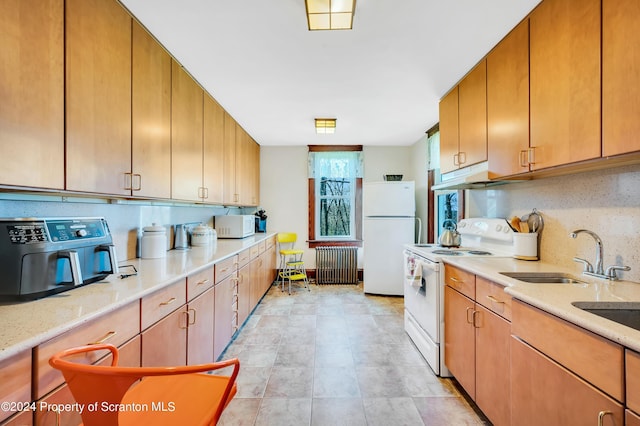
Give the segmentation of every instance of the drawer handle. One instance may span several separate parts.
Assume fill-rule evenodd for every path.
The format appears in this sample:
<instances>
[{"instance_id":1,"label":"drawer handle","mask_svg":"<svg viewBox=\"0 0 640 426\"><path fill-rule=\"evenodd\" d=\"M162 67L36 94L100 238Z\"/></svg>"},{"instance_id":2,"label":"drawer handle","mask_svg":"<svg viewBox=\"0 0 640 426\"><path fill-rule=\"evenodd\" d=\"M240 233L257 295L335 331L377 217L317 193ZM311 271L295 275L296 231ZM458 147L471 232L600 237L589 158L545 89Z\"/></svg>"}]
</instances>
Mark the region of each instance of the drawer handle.
<instances>
[{"instance_id":1,"label":"drawer handle","mask_svg":"<svg viewBox=\"0 0 640 426\"><path fill-rule=\"evenodd\" d=\"M451 276L448 278L452 281L456 283L461 283L465 281L461 280L460 280L455 277Z\"/></svg>"},{"instance_id":2,"label":"drawer handle","mask_svg":"<svg viewBox=\"0 0 640 426\"><path fill-rule=\"evenodd\" d=\"M613 413L610 411L600 411L598 415L598 426L603 426L604 418L604 417L608 415L612 415L613 417Z\"/></svg>"},{"instance_id":3,"label":"drawer handle","mask_svg":"<svg viewBox=\"0 0 640 426\"><path fill-rule=\"evenodd\" d=\"M87 343L87 345L96 345L101 344L105 342L110 339L118 333L115 331L109 331L100 339L97 340L93 342Z\"/></svg>"},{"instance_id":4,"label":"drawer handle","mask_svg":"<svg viewBox=\"0 0 640 426\"><path fill-rule=\"evenodd\" d=\"M495 297L491 295L487 295L487 298L492 302L500 304L505 304L505 302L504 301L500 301L495 298Z\"/></svg>"},{"instance_id":5,"label":"drawer handle","mask_svg":"<svg viewBox=\"0 0 640 426\"><path fill-rule=\"evenodd\" d=\"M205 284L209 282L209 279L205 279L203 280L202 280L196 283L197 286Z\"/></svg>"},{"instance_id":6,"label":"drawer handle","mask_svg":"<svg viewBox=\"0 0 640 426\"><path fill-rule=\"evenodd\" d=\"M161 306L166 306L172 304L176 299L177 298L173 297L172 298L164 302L162 302L158 305Z\"/></svg>"}]
</instances>

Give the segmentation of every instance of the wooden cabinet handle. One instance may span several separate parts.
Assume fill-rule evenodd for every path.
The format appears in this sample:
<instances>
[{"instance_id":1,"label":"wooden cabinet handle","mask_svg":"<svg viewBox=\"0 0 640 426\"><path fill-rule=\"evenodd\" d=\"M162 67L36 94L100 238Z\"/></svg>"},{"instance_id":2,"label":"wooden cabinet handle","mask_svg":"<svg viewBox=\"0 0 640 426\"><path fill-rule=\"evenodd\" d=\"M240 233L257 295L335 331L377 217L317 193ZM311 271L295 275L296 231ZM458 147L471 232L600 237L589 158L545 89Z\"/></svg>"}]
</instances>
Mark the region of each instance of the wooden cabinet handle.
<instances>
[{"instance_id":1,"label":"wooden cabinet handle","mask_svg":"<svg viewBox=\"0 0 640 426\"><path fill-rule=\"evenodd\" d=\"M164 306L172 304L176 299L177 298L173 297L168 300L159 304L159 306Z\"/></svg>"},{"instance_id":2,"label":"wooden cabinet handle","mask_svg":"<svg viewBox=\"0 0 640 426\"><path fill-rule=\"evenodd\" d=\"M527 151L529 150L521 150L519 153L519 161L520 167L527 168L528 168L527 157Z\"/></svg>"},{"instance_id":3,"label":"wooden cabinet handle","mask_svg":"<svg viewBox=\"0 0 640 426\"><path fill-rule=\"evenodd\" d=\"M453 163L455 166L459 166L460 165L459 158L459 154L455 154L453 157Z\"/></svg>"},{"instance_id":4,"label":"wooden cabinet handle","mask_svg":"<svg viewBox=\"0 0 640 426\"><path fill-rule=\"evenodd\" d=\"M196 310L192 308L191 308L187 310L188 326L194 325L196 321ZM193 318L191 321L191 313L193 313Z\"/></svg>"},{"instance_id":5,"label":"wooden cabinet handle","mask_svg":"<svg viewBox=\"0 0 640 426\"><path fill-rule=\"evenodd\" d=\"M487 297L491 302L500 304L504 304L505 302L497 300L494 296L490 295L487 295Z\"/></svg>"},{"instance_id":6,"label":"wooden cabinet handle","mask_svg":"<svg viewBox=\"0 0 640 426\"><path fill-rule=\"evenodd\" d=\"M598 415L598 426L603 426L604 418L604 417L608 415L612 415L613 417L613 413L610 411L600 411Z\"/></svg>"},{"instance_id":7,"label":"wooden cabinet handle","mask_svg":"<svg viewBox=\"0 0 640 426\"><path fill-rule=\"evenodd\" d=\"M527 150L528 155L527 156L527 161L529 165L536 164L535 159L535 147L532 147Z\"/></svg>"},{"instance_id":8,"label":"wooden cabinet handle","mask_svg":"<svg viewBox=\"0 0 640 426\"><path fill-rule=\"evenodd\" d=\"M460 165L465 164L466 162L466 153L464 152L460 152L458 155L458 160Z\"/></svg>"},{"instance_id":9,"label":"wooden cabinet handle","mask_svg":"<svg viewBox=\"0 0 640 426\"><path fill-rule=\"evenodd\" d=\"M457 277L450 276L449 279L454 282L456 283L460 283L463 282L463 281L456 278Z\"/></svg>"},{"instance_id":10,"label":"wooden cabinet handle","mask_svg":"<svg viewBox=\"0 0 640 426\"><path fill-rule=\"evenodd\" d=\"M481 312L479 311L474 310L472 316L472 323L475 329L476 328L481 328L481 325L478 324L476 320L476 314L478 314Z\"/></svg>"},{"instance_id":11,"label":"wooden cabinet handle","mask_svg":"<svg viewBox=\"0 0 640 426\"><path fill-rule=\"evenodd\" d=\"M473 318L474 314L472 313L476 312L473 310L473 307L467 307L466 310L466 319L467 323L472 324L473 324ZM469 314L470 310L472 312L471 319L469 318Z\"/></svg>"},{"instance_id":12,"label":"wooden cabinet handle","mask_svg":"<svg viewBox=\"0 0 640 426\"><path fill-rule=\"evenodd\" d=\"M110 339L118 333L115 331L109 331L101 338L95 341L87 343L87 345L96 345L101 344L105 342Z\"/></svg>"},{"instance_id":13,"label":"wooden cabinet handle","mask_svg":"<svg viewBox=\"0 0 640 426\"><path fill-rule=\"evenodd\" d=\"M205 284L209 282L209 279L203 279L205 280L201 280L196 283L196 286L199 286Z\"/></svg>"}]
</instances>

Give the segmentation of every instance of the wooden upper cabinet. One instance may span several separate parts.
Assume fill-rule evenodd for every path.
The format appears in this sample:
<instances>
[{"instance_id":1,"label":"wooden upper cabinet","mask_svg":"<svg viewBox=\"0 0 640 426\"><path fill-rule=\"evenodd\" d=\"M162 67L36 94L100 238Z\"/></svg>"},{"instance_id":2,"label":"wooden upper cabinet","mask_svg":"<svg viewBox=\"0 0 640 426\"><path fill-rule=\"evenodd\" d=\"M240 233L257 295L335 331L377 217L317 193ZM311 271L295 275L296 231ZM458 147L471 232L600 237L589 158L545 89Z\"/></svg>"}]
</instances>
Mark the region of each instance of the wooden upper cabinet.
<instances>
[{"instance_id":1,"label":"wooden upper cabinet","mask_svg":"<svg viewBox=\"0 0 640 426\"><path fill-rule=\"evenodd\" d=\"M223 200L225 204L238 204L239 202L238 194L236 191L236 138L237 124L233 118L225 111L224 118L224 149L223 153L224 163L223 169L224 179Z\"/></svg>"},{"instance_id":2,"label":"wooden upper cabinet","mask_svg":"<svg viewBox=\"0 0 640 426\"><path fill-rule=\"evenodd\" d=\"M8 0L0 2L0 39L2 43L0 55L0 157L5 160L0 168L0 184L59 189L64 189L64 72L63 19L64 9L63 0Z\"/></svg>"},{"instance_id":3,"label":"wooden upper cabinet","mask_svg":"<svg viewBox=\"0 0 640 426\"><path fill-rule=\"evenodd\" d=\"M141 25L134 21L132 37L132 157L132 195L167 199L171 197L171 128L171 58L162 47Z\"/></svg>"},{"instance_id":4,"label":"wooden upper cabinet","mask_svg":"<svg viewBox=\"0 0 640 426\"><path fill-rule=\"evenodd\" d=\"M198 201L202 200L203 136L203 90L182 68L179 64L172 61L172 114L171 118L172 150L172 166L171 170L172 192L172 198L181 200Z\"/></svg>"},{"instance_id":5,"label":"wooden upper cabinet","mask_svg":"<svg viewBox=\"0 0 640 426\"><path fill-rule=\"evenodd\" d=\"M462 168L487 160L487 117L486 60L482 60L459 84L459 150L456 162Z\"/></svg>"},{"instance_id":6,"label":"wooden upper cabinet","mask_svg":"<svg viewBox=\"0 0 640 426\"><path fill-rule=\"evenodd\" d=\"M490 178L513 175L529 171L529 164L525 160L528 155L529 143L529 20L524 20L511 32L487 55L487 137L488 159Z\"/></svg>"},{"instance_id":7,"label":"wooden upper cabinet","mask_svg":"<svg viewBox=\"0 0 640 426\"><path fill-rule=\"evenodd\" d=\"M640 19L640 3L636 0L603 0L602 10L603 14L602 79L602 109L603 156L610 156L640 150L640 122L637 118L640 114L640 31L638 31L638 23Z\"/></svg>"},{"instance_id":8,"label":"wooden upper cabinet","mask_svg":"<svg viewBox=\"0 0 640 426\"><path fill-rule=\"evenodd\" d=\"M440 152L440 165L441 173L450 172L459 168L454 160L458 152L458 141L459 137L458 120L458 86L456 86L446 95L442 99L439 104Z\"/></svg>"},{"instance_id":9,"label":"wooden upper cabinet","mask_svg":"<svg viewBox=\"0 0 640 426\"><path fill-rule=\"evenodd\" d=\"M204 96L204 126L203 130L204 150L203 185L205 189L205 197L204 201L210 203L223 203L224 177L224 127L225 113L223 108L212 98L206 94Z\"/></svg>"},{"instance_id":10,"label":"wooden upper cabinet","mask_svg":"<svg viewBox=\"0 0 640 426\"><path fill-rule=\"evenodd\" d=\"M65 4L66 22L66 168L67 177L66 189L70 190L125 195L130 195L130 190L126 188L125 178L131 167L131 33L132 17L114 0L67 0Z\"/></svg>"},{"instance_id":11,"label":"wooden upper cabinet","mask_svg":"<svg viewBox=\"0 0 640 426\"><path fill-rule=\"evenodd\" d=\"M600 62L600 0L545 0L530 14L530 70L531 146L534 150L534 157L532 166L534 170L600 157L601 153Z\"/></svg>"}]
</instances>

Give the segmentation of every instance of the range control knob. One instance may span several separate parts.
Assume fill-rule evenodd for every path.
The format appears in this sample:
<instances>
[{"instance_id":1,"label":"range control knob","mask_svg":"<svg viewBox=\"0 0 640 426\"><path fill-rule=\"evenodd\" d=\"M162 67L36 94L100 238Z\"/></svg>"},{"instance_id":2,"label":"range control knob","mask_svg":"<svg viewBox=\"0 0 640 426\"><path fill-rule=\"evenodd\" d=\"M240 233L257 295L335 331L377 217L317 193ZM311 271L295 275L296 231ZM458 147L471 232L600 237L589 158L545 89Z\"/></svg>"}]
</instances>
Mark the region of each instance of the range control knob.
<instances>
[{"instance_id":1,"label":"range control knob","mask_svg":"<svg viewBox=\"0 0 640 426\"><path fill-rule=\"evenodd\" d=\"M80 229L75 232L76 236L81 237L85 237L87 235L87 231L84 229Z\"/></svg>"}]
</instances>

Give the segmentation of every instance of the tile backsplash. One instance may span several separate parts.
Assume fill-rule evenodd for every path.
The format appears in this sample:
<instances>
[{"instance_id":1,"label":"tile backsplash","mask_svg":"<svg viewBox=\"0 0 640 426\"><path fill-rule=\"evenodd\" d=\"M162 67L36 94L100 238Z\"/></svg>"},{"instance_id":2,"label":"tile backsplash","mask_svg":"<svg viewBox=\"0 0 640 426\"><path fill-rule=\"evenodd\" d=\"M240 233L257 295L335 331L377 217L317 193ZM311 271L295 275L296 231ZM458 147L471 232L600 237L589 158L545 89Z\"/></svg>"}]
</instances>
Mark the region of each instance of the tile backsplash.
<instances>
[{"instance_id":1,"label":"tile backsplash","mask_svg":"<svg viewBox=\"0 0 640 426\"><path fill-rule=\"evenodd\" d=\"M593 231L602 239L604 247L604 267L614 264L631 266L631 271L619 273L620 278L640 283L640 166L635 165L564 176L512 183L481 189L467 190L468 216L506 217L521 216L536 208L544 218L544 228L541 234L540 255L542 261L563 266L574 267L577 274L581 273L583 266L572 261L575 256L584 258L594 263L596 248L593 238L587 235L580 235L575 239L569 238L569 233L576 229L587 229Z\"/></svg>"},{"instance_id":2,"label":"tile backsplash","mask_svg":"<svg viewBox=\"0 0 640 426\"><path fill-rule=\"evenodd\" d=\"M22 217L105 217L111 231L119 261L135 258L139 255L138 245L141 234L141 229L154 223L167 226L183 223L205 223L211 226L214 215L235 214L252 214L256 208L239 209L216 206L194 205L167 205L139 202L110 202L102 200L82 199L71 202L57 201L40 201L34 196L35 200L25 199L0 199L0 216L17 218Z\"/></svg>"}]
</instances>

